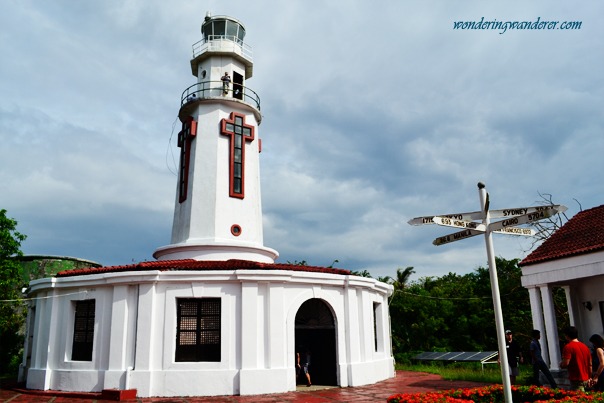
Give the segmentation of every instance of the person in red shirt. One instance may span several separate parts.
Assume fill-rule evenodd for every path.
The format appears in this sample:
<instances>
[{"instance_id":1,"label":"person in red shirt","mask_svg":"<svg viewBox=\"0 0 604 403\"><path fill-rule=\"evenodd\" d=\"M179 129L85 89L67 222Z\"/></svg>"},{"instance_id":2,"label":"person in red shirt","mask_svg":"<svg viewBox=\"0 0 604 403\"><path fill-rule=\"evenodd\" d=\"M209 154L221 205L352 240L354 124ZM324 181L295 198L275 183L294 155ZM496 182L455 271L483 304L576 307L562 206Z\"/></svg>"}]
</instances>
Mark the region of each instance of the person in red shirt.
<instances>
[{"instance_id":1,"label":"person in red shirt","mask_svg":"<svg viewBox=\"0 0 604 403\"><path fill-rule=\"evenodd\" d=\"M592 363L591 353L588 347L583 343L578 340L578 331L573 325L564 330L564 333L567 343L564 347L562 353L562 360L559 367L567 369L572 391L575 390L585 391L585 388L588 384Z\"/></svg>"}]
</instances>

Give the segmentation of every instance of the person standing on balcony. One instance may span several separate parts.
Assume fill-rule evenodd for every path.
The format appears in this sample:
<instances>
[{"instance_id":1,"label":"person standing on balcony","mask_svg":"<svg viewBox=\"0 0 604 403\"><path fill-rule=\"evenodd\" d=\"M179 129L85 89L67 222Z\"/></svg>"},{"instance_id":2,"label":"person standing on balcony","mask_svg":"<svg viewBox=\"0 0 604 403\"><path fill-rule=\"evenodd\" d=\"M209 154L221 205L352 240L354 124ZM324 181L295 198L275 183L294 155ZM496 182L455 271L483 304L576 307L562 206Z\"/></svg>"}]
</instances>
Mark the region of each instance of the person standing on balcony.
<instances>
[{"instance_id":1,"label":"person standing on balcony","mask_svg":"<svg viewBox=\"0 0 604 403\"><path fill-rule=\"evenodd\" d=\"M223 83L223 94L227 95L230 87L231 79L231 78L228 73L229 72L225 72L221 79Z\"/></svg>"}]
</instances>

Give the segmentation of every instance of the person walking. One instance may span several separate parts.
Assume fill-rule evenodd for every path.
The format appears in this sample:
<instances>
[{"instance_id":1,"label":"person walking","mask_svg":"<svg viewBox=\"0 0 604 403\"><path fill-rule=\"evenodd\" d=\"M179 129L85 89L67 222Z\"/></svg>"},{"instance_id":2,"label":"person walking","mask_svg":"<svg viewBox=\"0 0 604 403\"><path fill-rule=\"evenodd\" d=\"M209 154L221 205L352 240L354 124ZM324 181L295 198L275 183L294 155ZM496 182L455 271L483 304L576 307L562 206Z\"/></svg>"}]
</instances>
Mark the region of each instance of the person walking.
<instances>
[{"instance_id":1,"label":"person walking","mask_svg":"<svg viewBox=\"0 0 604 403\"><path fill-rule=\"evenodd\" d=\"M591 381L593 385L593 389L596 391L603 392L604 390L604 340L599 334L595 334L590 337L589 341L593 344L594 353L592 357L592 365L593 373Z\"/></svg>"},{"instance_id":2,"label":"person walking","mask_svg":"<svg viewBox=\"0 0 604 403\"><path fill-rule=\"evenodd\" d=\"M305 349L305 354L297 353L297 368L302 370L304 372L307 382L306 386L308 387L312 386L310 374L309 370L311 363L311 354L309 349Z\"/></svg>"},{"instance_id":3,"label":"person walking","mask_svg":"<svg viewBox=\"0 0 604 403\"><path fill-rule=\"evenodd\" d=\"M540 379L540 371L544 374L548 382L552 388L557 388L557 385L551 373L547 364L544 360L542 356L542 352L540 342L540 331L535 328L532 332L532 339L529 347L532 361L533 368L533 372L534 384L538 386L542 386Z\"/></svg>"},{"instance_id":4,"label":"person walking","mask_svg":"<svg viewBox=\"0 0 604 403\"><path fill-rule=\"evenodd\" d=\"M578 330L573 325L565 329L564 333L567 343L564 347L562 353L562 360L560 363L560 368L567 368L568 375L572 390L584 391L590 378L590 374L592 367L592 359L590 350L586 345L578 340Z\"/></svg>"},{"instance_id":5,"label":"person walking","mask_svg":"<svg viewBox=\"0 0 604 403\"><path fill-rule=\"evenodd\" d=\"M509 367L509 372L511 384L515 384L516 378L519 374L519 370L518 363L523 363L523 357L520 346L513 338L513 334L511 330L506 330L505 334L506 342L506 346L507 360Z\"/></svg>"}]
</instances>

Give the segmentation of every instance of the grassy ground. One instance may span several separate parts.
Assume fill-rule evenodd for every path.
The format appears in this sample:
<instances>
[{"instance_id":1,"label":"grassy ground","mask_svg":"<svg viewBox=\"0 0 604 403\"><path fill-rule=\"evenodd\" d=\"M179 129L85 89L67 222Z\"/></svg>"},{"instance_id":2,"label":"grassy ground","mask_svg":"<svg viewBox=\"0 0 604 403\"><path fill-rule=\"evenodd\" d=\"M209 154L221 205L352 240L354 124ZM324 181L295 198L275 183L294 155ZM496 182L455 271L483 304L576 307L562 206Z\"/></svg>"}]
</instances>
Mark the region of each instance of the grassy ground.
<instances>
[{"instance_id":1,"label":"grassy ground","mask_svg":"<svg viewBox=\"0 0 604 403\"><path fill-rule=\"evenodd\" d=\"M496 384L502 383L501 376L501 370L498 364L485 364L483 369L479 363L433 363L431 364L397 364L395 369L401 370L432 373L437 374L448 380L459 380L481 382ZM524 384L523 380L529 376L532 369L523 367L517 383Z\"/></svg>"}]
</instances>

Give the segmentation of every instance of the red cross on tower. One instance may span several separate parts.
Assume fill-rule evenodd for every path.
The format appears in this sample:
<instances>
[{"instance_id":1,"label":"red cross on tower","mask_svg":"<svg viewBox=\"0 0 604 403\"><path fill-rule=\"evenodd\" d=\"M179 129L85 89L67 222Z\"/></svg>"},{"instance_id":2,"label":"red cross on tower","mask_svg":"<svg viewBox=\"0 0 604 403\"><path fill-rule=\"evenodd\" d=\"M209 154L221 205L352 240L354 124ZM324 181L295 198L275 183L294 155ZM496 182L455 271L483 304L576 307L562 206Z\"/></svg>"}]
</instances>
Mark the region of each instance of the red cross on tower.
<instances>
[{"instance_id":1,"label":"red cross on tower","mask_svg":"<svg viewBox=\"0 0 604 403\"><path fill-rule=\"evenodd\" d=\"M244 115L233 112L231 112L230 119L221 119L221 134L230 136L230 152L229 161L230 165L229 192L230 197L240 198L244 199L245 147L245 142L252 142L254 139L254 126L246 124Z\"/></svg>"}]
</instances>

